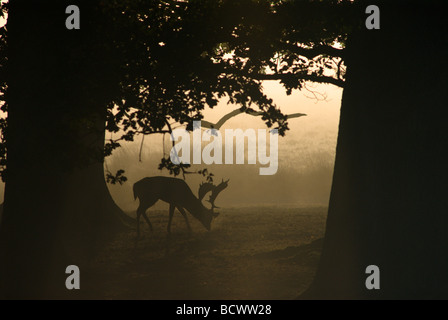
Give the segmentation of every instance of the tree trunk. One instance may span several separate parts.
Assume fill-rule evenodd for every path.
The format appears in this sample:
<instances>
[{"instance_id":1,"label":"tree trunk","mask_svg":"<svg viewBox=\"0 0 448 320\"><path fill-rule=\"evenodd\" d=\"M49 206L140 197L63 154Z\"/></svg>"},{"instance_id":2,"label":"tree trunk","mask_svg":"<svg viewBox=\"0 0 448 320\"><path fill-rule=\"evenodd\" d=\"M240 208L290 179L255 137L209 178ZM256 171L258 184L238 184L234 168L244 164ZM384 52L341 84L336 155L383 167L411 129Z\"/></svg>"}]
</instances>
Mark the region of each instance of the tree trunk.
<instances>
[{"instance_id":1,"label":"tree trunk","mask_svg":"<svg viewBox=\"0 0 448 320\"><path fill-rule=\"evenodd\" d=\"M331 299L385 299L448 298L448 211L446 153L448 133L446 122L448 111L444 94L448 85L447 46L447 31L442 4L428 2L382 3L378 4L381 11L381 30L363 30L353 35L347 46L348 71L346 85L343 95L335 166L324 246L320 264L313 284L303 297ZM366 269L371 264L380 268L380 290L368 290L365 283L368 276Z\"/></svg>"},{"instance_id":2,"label":"tree trunk","mask_svg":"<svg viewBox=\"0 0 448 320\"><path fill-rule=\"evenodd\" d=\"M120 217L123 213L112 200L104 180L102 151L104 146L106 93L111 87L109 83L107 64L102 62L100 48L93 46L98 41L97 22L101 26L98 12L94 10L96 1L85 2L81 8L81 30L68 30L65 26L65 7L70 3L62 1L21 2L12 1L8 22L9 63L8 68L8 128L7 139L8 155L4 210L0 232L0 290L2 298L54 298L75 297L77 293L65 289L65 267L74 264L81 269L105 235L123 226Z\"/></svg>"}]
</instances>

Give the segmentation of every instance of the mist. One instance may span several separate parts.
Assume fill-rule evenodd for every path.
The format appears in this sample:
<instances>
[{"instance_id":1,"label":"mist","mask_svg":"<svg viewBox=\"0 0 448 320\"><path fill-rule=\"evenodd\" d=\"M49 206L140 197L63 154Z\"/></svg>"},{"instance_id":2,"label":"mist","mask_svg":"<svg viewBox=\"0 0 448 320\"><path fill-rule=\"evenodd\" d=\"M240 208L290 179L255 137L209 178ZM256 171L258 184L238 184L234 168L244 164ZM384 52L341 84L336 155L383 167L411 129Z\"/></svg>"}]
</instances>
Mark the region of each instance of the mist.
<instances>
[{"instance_id":1,"label":"mist","mask_svg":"<svg viewBox=\"0 0 448 320\"><path fill-rule=\"evenodd\" d=\"M195 171L206 168L214 174L215 182L230 178L229 187L219 195L216 204L222 207L255 206L283 206L314 205L328 205L334 162L338 127L340 103L342 90L329 85L317 85L312 88L321 99L325 95L325 100L318 99L307 92L295 92L288 97L279 83L264 83L265 91L285 114L304 113L308 116L288 120L289 129L284 137L279 136L278 171L273 175L259 175L259 168L266 165L257 164L246 164L192 165L189 171ZM109 157L105 161L105 169L114 172L123 168L128 181L121 185L109 185L109 189L116 203L126 212L135 211L139 201L133 201L132 184L145 177L168 174L167 170L157 170L158 165L164 153L168 155L172 145L168 135L158 134L145 137L142 145L141 135L133 142L126 142ZM221 129L238 129L267 129L260 117L256 117L245 114L240 114L226 122ZM216 123L222 116L238 107L234 105L228 105L226 99L222 99L218 106L204 111L204 120ZM200 183L205 179L197 174L187 174L186 180L192 190L196 194ZM153 208L167 208L166 204L160 202Z\"/></svg>"}]
</instances>

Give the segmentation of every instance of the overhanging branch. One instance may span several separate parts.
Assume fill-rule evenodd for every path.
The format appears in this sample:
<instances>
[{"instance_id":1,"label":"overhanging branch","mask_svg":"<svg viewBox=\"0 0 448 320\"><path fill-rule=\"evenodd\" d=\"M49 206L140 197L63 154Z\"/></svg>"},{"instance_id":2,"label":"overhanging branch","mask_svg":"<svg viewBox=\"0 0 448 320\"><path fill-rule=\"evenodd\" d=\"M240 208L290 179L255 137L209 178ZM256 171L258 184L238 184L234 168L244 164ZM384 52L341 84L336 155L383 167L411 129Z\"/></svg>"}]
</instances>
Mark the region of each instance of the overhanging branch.
<instances>
[{"instance_id":1,"label":"overhanging branch","mask_svg":"<svg viewBox=\"0 0 448 320\"><path fill-rule=\"evenodd\" d=\"M305 48L300 46L294 45L284 45L284 49L292 53L303 56L309 59L312 59L320 55L328 55L334 57L339 57L344 59L345 55L344 49L338 49L331 46L323 45L318 45L311 48Z\"/></svg>"},{"instance_id":2,"label":"overhanging branch","mask_svg":"<svg viewBox=\"0 0 448 320\"><path fill-rule=\"evenodd\" d=\"M255 111L249 110L243 111L240 109L236 109L225 115L215 124L208 121L202 119L201 122L201 126L204 128L214 129L219 130L223 124L229 120L230 119L240 114L247 114L253 116L262 116L263 112L259 111ZM295 114L290 114L286 115L287 120L288 119L297 118L299 117L306 116L306 114L300 113L293 113Z\"/></svg>"},{"instance_id":3,"label":"overhanging branch","mask_svg":"<svg viewBox=\"0 0 448 320\"><path fill-rule=\"evenodd\" d=\"M288 73L286 74L259 74L252 76L256 79L261 80L279 80L298 79L315 82L320 83L327 83L332 84L339 87L344 87L344 81L342 80L327 76L321 76L305 74L296 74Z\"/></svg>"}]
</instances>

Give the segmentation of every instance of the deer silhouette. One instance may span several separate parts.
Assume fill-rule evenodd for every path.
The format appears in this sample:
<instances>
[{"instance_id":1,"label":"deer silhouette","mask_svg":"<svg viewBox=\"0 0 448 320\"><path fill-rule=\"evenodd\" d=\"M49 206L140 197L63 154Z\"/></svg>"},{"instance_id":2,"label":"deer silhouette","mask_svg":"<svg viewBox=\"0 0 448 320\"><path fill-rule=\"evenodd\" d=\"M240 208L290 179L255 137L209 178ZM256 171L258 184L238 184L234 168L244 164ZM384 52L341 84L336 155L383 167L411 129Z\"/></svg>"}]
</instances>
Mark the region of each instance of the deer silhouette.
<instances>
[{"instance_id":1,"label":"deer silhouette","mask_svg":"<svg viewBox=\"0 0 448 320\"><path fill-rule=\"evenodd\" d=\"M212 219L218 216L219 212L213 212L216 207L214 203L218 194L227 187L228 180L217 186L209 183L201 184L199 188L200 199L195 196L188 185L184 180L176 178L160 176L148 177L141 179L133 185L134 199L139 199L139 206L137 210L137 237L140 238L140 218L142 215L152 232L152 225L146 214L147 209L153 206L159 199L169 204L169 219L167 228L167 232L171 233L171 224L175 209L177 208L184 218L188 229L191 233L191 228L185 210L186 210L194 217L201 222L206 229L210 232ZM210 209L204 206L201 201L205 194L211 191L209 201L212 206Z\"/></svg>"}]
</instances>

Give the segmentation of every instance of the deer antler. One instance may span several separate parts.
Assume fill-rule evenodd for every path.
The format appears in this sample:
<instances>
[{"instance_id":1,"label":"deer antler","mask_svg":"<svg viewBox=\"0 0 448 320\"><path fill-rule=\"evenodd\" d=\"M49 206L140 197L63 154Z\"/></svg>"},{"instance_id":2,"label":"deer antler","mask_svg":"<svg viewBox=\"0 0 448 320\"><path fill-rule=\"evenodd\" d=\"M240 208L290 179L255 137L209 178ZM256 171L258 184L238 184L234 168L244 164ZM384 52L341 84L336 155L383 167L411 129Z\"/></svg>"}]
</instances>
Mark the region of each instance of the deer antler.
<instances>
[{"instance_id":1,"label":"deer antler","mask_svg":"<svg viewBox=\"0 0 448 320\"><path fill-rule=\"evenodd\" d=\"M212 206L212 209L220 207L215 206L214 202L221 191L223 191L228 185L228 183L230 179L229 179L226 181L222 180L222 181L219 185L215 186L213 186L212 192L209 198L208 202L210 202Z\"/></svg>"},{"instance_id":2,"label":"deer antler","mask_svg":"<svg viewBox=\"0 0 448 320\"><path fill-rule=\"evenodd\" d=\"M198 199L202 201L202 200L206 194L214 189L216 187L210 182L206 182L208 183L202 183L199 185L198 194Z\"/></svg>"}]
</instances>

